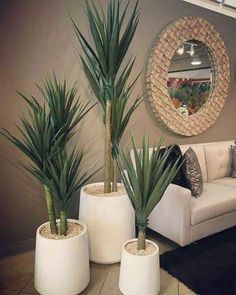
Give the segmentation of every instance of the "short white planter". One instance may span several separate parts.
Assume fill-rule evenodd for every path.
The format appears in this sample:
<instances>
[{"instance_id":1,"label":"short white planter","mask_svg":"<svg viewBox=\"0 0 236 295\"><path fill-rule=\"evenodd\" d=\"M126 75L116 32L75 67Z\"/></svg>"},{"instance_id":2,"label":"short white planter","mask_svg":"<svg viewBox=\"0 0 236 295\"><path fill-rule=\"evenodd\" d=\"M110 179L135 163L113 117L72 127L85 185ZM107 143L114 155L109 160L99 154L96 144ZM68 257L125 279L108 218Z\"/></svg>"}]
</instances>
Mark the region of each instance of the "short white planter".
<instances>
[{"instance_id":1,"label":"short white planter","mask_svg":"<svg viewBox=\"0 0 236 295\"><path fill-rule=\"evenodd\" d=\"M131 242L137 241L137 239L133 239L126 242L123 246L122 251L122 255L120 271L119 286L121 292L125 295L157 295L160 290L160 277L159 254L159 249L157 245L153 242L149 240L146 240L147 242L152 244L156 249L155 253L145 256L139 256L131 254L125 249L126 245Z\"/></svg>"},{"instance_id":2,"label":"short white planter","mask_svg":"<svg viewBox=\"0 0 236 295\"><path fill-rule=\"evenodd\" d=\"M126 193L124 193L120 196L101 197L89 194L86 190L89 186L99 185L103 186L103 183L97 183L93 184L90 184L82 188L81 192L80 201L79 219L83 221L87 225L89 237L90 259L92 262L104 264L110 264L120 262L121 256L122 246L127 239L131 239L135 237L135 214Z\"/></svg>"},{"instance_id":3,"label":"short white planter","mask_svg":"<svg viewBox=\"0 0 236 295\"><path fill-rule=\"evenodd\" d=\"M56 240L46 238L41 235L40 232L41 227L47 223L40 226L37 231L36 238L35 265L35 275L34 282L36 290L43 295L75 295L83 291L87 286L90 279L89 260L88 243L87 228L85 224L77 220L70 219L67 221L80 224L84 229L82 233L74 237L66 239Z\"/></svg>"}]
</instances>

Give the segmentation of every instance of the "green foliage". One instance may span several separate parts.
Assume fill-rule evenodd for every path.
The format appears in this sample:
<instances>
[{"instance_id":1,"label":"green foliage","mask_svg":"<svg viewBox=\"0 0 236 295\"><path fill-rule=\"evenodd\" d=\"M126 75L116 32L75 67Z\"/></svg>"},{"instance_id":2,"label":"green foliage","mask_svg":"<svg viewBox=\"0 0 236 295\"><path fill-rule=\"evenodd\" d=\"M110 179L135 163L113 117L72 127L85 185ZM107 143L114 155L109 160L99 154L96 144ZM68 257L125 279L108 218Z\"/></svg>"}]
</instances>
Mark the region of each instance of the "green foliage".
<instances>
[{"instance_id":1,"label":"green foliage","mask_svg":"<svg viewBox=\"0 0 236 295\"><path fill-rule=\"evenodd\" d=\"M118 82L116 88L116 95L114 99L112 101L112 125L111 123L112 129L112 144L113 150L112 155L114 158L116 154L115 150L114 152L115 147L119 145L125 130L127 126L132 115L137 108L143 100L143 96L141 95L137 97L136 98L127 109L127 104L129 101L136 81L135 81L127 87L124 85L121 86Z\"/></svg>"},{"instance_id":2,"label":"green foliage","mask_svg":"<svg viewBox=\"0 0 236 295\"><path fill-rule=\"evenodd\" d=\"M137 224L141 231L145 231L148 224L148 218L150 214L161 199L166 189L175 177L181 166L180 159L173 164L166 165L167 159L171 151L171 148L165 150L165 152L160 152L160 148L163 142L162 138L157 145L155 145L150 156L149 153L149 142L148 137L144 137L142 147L142 149L138 149L134 138L132 135L132 147L134 155L134 163L132 162L130 153L125 153L121 147L119 149L118 161L124 185L128 195L136 214Z\"/></svg>"},{"instance_id":3,"label":"green foliage","mask_svg":"<svg viewBox=\"0 0 236 295\"><path fill-rule=\"evenodd\" d=\"M21 165L41 182L45 185L45 177L48 177L47 164L48 160L52 160L58 152L63 141L63 135L59 132L55 134L54 129L51 123L51 119L50 115L46 110L45 105L41 106L38 103L34 98L29 99L25 97L21 93L21 95L26 101L28 105L28 119L21 115L20 119L22 127L16 126L20 133L22 138L20 139L13 135L7 130L2 128L0 132L6 138L12 143L33 162L27 165L20 162Z\"/></svg>"},{"instance_id":4,"label":"green foliage","mask_svg":"<svg viewBox=\"0 0 236 295\"><path fill-rule=\"evenodd\" d=\"M50 177L48 177L46 182L48 187L50 188L59 205L60 210L67 212L69 207L70 203L75 195L80 189L99 169L93 170L97 163L96 163L87 171L83 172L81 165L84 155L84 150L81 149L76 151L75 149L69 154L64 150L59 152L55 161L49 161L48 169Z\"/></svg>"},{"instance_id":5,"label":"green foliage","mask_svg":"<svg viewBox=\"0 0 236 295\"><path fill-rule=\"evenodd\" d=\"M77 90L74 85L71 89L68 89L66 79L63 84L58 81L54 74L54 79L47 78L43 89L38 86L46 102L41 105L35 97L28 97L18 92L28 105L28 117L20 116L21 126L22 127L16 126L22 137L18 138L5 129L2 128L0 132L6 138L27 156L33 163L28 165L21 163L21 165L41 182L45 185L45 177L48 177L48 161L52 161L56 154L62 149L64 149L70 138L74 135L76 126L93 106L89 106L90 103L82 104L79 97L76 97Z\"/></svg>"},{"instance_id":6,"label":"green foliage","mask_svg":"<svg viewBox=\"0 0 236 295\"><path fill-rule=\"evenodd\" d=\"M182 104L187 106L194 110L194 112L197 112L206 102L209 97L211 89L211 83L201 82L199 83L186 83L182 84L177 88L170 88L170 96L173 98L177 98Z\"/></svg>"},{"instance_id":7,"label":"green foliage","mask_svg":"<svg viewBox=\"0 0 236 295\"><path fill-rule=\"evenodd\" d=\"M131 98L131 94L138 77L131 83L128 82L133 68L135 59L131 58L125 64L124 59L132 41L135 32L139 21L139 15L137 9L139 1L137 1L130 17L126 19L129 1L122 11L120 0L110 0L106 12L101 6L97 7L93 0L86 2L86 10L89 23L89 27L93 42L89 42L74 21L72 20L76 35L82 48L83 52L81 59L85 74L97 99L100 103L103 109L105 119L106 113L106 102L111 100L111 132L110 136L106 134L109 138L111 136L112 156L115 156L115 146L119 144L125 130L133 113L142 101L142 96L135 97L135 100L128 104ZM110 163L107 163L108 156L106 154L105 159L105 171L109 170ZM105 139L105 142L108 146L108 142ZM104 123L109 121L104 119Z\"/></svg>"},{"instance_id":8,"label":"green foliage","mask_svg":"<svg viewBox=\"0 0 236 295\"><path fill-rule=\"evenodd\" d=\"M105 110L106 99L111 99L114 94L114 85L120 68L134 35L139 19L137 12L138 0L132 14L125 27L124 22L128 7L128 3L123 12L120 11L120 0L110 0L106 13L101 6L99 10L95 5L93 0L89 1L86 1L86 10L88 18L90 31L93 39L94 44L90 44L73 20L72 20L74 28L84 54L81 59L86 75L97 98ZM133 66L131 61L120 74L120 83L122 84L123 80L127 80ZM107 95L106 90L110 95Z\"/></svg>"},{"instance_id":9,"label":"green foliage","mask_svg":"<svg viewBox=\"0 0 236 295\"><path fill-rule=\"evenodd\" d=\"M44 89L37 85L37 86L45 100L50 111L51 121L53 127L55 131L55 133L60 132L63 136L64 145L68 142L75 133L75 128L94 105L90 105L90 101L84 104L82 103L80 98L77 94L77 89L75 85L70 88L68 86L65 78L63 83L57 80L57 79L54 73L53 79L47 78L44 84Z\"/></svg>"},{"instance_id":10,"label":"green foliage","mask_svg":"<svg viewBox=\"0 0 236 295\"><path fill-rule=\"evenodd\" d=\"M54 75L53 79L48 78L45 83L43 88L38 87L44 98L44 103L41 105L36 98L32 96L29 98L24 95L19 93L28 105L28 117L20 116L21 126L17 126L21 136L21 139L15 136L5 129L0 129L0 134L2 135L17 147L21 152L27 156L31 163L26 163L19 162L22 166L42 183L45 188L45 198L47 203L50 225L52 233L57 233L56 222L56 218L53 197L55 198L61 210L67 212L68 206L71 199L74 194L95 172L86 172L80 175L80 169L81 161L84 155L83 151L79 152L72 152L68 157L66 151L66 146L68 142L75 133L78 124L94 105L90 106L90 103L82 104L80 98L76 96L78 90L74 87L68 88L66 80L61 84ZM67 215L64 215L64 220L67 224Z\"/></svg>"}]
</instances>

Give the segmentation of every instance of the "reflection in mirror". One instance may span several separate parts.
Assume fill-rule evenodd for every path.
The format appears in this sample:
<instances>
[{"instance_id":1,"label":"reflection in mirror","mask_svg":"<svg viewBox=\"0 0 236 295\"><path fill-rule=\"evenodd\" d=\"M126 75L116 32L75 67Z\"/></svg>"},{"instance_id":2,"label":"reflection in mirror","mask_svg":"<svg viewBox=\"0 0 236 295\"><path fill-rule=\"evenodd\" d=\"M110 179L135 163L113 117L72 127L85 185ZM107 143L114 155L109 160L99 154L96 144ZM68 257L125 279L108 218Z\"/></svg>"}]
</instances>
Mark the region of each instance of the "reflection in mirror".
<instances>
[{"instance_id":1,"label":"reflection in mirror","mask_svg":"<svg viewBox=\"0 0 236 295\"><path fill-rule=\"evenodd\" d=\"M197 112L207 101L211 94L213 85L212 80L212 69L213 71L212 61L208 49L202 42L195 40L188 40L179 47L175 53L171 61L168 73L168 80L167 84L170 97L174 105L178 111L185 115L191 115Z\"/></svg>"}]
</instances>

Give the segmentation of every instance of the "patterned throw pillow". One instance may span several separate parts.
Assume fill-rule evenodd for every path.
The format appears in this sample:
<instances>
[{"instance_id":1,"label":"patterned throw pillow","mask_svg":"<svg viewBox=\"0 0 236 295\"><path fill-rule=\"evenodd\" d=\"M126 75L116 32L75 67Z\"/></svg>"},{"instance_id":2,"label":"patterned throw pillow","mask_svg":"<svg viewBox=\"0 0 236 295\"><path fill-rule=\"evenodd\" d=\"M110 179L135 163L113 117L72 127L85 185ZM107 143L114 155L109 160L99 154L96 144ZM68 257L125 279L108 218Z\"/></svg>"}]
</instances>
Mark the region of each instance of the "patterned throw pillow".
<instances>
[{"instance_id":1,"label":"patterned throw pillow","mask_svg":"<svg viewBox=\"0 0 236 295\"><path fill-rule=\"evenodd\" d=\"M232 159L232 172L231 177L236 178L236 145L231 145Z\"/></svg>"},{"instance_id":2,"label":"patterned throw pillow","mask_svg":"<svg viewBox=\"0 0 236 295\"><path fill-rule=\"evenodd\" d=\"M201 194L203 190L203 179L200 166L196 155L193 149L191 147L185 152L184 157L185 161L183 165L185 173L186 178L189 185L189 189L191 190L192 196L196 197L196 198L200 197Z\"/></svg>"}]
</instances>

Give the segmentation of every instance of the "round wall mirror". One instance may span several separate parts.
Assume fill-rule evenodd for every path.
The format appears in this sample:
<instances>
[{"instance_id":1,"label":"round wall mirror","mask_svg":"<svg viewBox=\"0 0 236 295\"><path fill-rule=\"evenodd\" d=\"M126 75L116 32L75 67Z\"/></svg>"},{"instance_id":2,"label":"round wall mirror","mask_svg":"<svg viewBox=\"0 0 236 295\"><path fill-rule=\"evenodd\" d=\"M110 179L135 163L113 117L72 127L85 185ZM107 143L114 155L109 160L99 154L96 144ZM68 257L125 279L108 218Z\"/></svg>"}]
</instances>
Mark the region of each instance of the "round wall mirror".
<instances>
[{"instance_id":1,"label":"round wall mirror","mask_svg":"<svg viewBox=\"0 0 236 295\"><path fill-rule=\"evenodd\" d=\"M190 16L176 20L166 27L157 38L151 52L148 60L147 73L147 88L149 101L154 114L158 121L170 131L183 136L193 136L201 133L210 127L217 119L222 109L228 93L230 78L229 60L224 42L220 35L210 23L204 19Z\"/></svg>"},{"instance_id":2,"label":"round wall mirror","mask_svg":"<svg viewBox=\"0 0 236 295\"><path fill-rule=\"evenodd\" d=\"M210 96L213 88L213 81L212 77L213 71L213 65L209 50L205 45L205 44L197 40L192 39L184 42L175 52L171 60L168 72L168 78L167 85L169 94L173 104L179 112L185 115L192 115L199 111L204 104L206 103Z\"/></svg>"}]
</instances>

